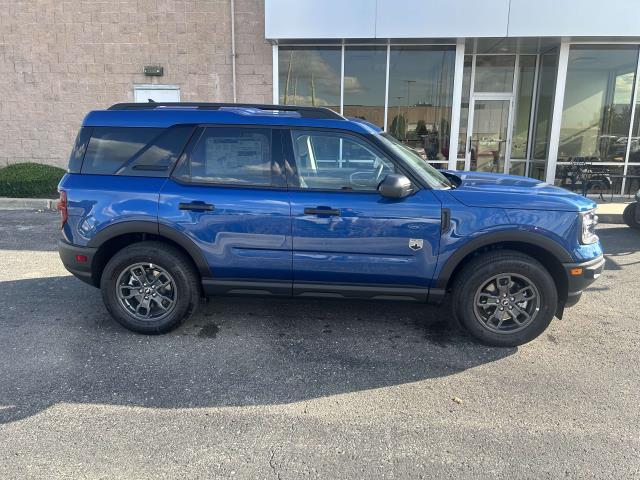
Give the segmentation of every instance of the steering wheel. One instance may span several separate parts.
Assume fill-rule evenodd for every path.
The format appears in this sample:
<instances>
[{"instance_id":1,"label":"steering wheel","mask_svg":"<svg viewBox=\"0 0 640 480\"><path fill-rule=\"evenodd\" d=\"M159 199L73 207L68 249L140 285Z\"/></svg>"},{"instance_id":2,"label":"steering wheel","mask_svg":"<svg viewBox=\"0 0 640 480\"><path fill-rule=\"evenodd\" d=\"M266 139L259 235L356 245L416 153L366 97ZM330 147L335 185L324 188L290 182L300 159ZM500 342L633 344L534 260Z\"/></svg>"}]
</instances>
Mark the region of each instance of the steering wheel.
<instances>
[{"instance_id":1,"label":"steering wheel","mask_svg":"<svg viewBox=\"0 0 640 480\"><path fill-rule=\"evenodd\" d=\"M378 185L382 179L384 171L385 166L384 162L377 159L378 165L374 164L375 169L372 176L368 176L371 172L363 171L357 171L350 174L349 178L352 185L363 187L368 187L372 184ZM358 181L357 178L358 176L363 177L367 175L368 178Z\"/></svg>"}]
</instances>

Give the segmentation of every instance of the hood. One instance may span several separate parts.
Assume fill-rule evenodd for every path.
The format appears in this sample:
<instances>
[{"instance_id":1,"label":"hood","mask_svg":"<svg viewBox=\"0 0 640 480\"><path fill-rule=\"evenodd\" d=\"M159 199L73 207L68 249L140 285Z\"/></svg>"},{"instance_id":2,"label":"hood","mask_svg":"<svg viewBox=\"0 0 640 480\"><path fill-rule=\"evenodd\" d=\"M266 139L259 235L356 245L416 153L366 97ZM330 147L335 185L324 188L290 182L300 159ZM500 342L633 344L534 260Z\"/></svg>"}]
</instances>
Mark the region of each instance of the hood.
<instances>
[{"instance_id":1,"label":"hood","mask_svg":"<svg viewBox=\"0 0 640 480\"><path fill-rule=\"evenodd\" d=\"M519 176L478 172L446 171L445 173L459 178L461 182L459 186L448 192L464 205L476 207L509 208L523 210L540 210L573 211L577 212L590 210L596 207L596 203L589 199L559 187L556 187L532 178Z\"/></svg>"}]
</instances>

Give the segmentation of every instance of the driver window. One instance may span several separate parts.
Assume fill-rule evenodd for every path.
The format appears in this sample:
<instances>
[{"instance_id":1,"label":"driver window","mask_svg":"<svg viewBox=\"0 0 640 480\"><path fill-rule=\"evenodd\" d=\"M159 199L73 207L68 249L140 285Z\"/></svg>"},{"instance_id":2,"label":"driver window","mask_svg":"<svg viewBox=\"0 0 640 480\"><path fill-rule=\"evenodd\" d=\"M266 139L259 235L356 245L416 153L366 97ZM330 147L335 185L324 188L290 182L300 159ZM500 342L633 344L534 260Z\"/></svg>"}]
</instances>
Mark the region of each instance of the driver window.
<instances>
[{"instance_id":1,"label":"driver window","mask_svg":"<svg viewBox=\"0 0 640 480\"><path fill-rule=\"evenodd\" d=\"M386 158L379 155L363 141L354 136L329 132L292 131L292 138L300 188L352 191L376 191L379 183L390 173L395 173L395 168L392 162Z\"/></svg>"}]
</instances>

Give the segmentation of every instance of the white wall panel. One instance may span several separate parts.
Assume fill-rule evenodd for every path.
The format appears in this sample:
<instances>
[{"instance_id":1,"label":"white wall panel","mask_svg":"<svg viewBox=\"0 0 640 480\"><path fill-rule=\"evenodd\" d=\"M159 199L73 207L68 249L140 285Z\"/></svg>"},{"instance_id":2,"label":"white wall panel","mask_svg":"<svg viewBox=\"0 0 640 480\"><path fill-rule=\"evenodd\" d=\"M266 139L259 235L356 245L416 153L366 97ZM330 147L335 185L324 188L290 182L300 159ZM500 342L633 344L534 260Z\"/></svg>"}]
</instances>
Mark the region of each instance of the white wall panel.
<instances>
[{"instance_id":1,"label":"white wall panel","mask_svg":"<svg viewBox=\"0 0 640 480\"><path fill-rule=\"evenodd\" d=\"M378 38L443 38L466 37L503 37L507 35L509 0L378 0L376 29Z\"/></svg>"},{"instance_id":2,"label":"white wall panel","mask_svg":"<svg viewBox=\"0 0 640 480\"><path fill-rule=\"evenodd\" d=\"M521 0L299 0L265 0L265 35L267 39L330 39L353 38L422 38L554 36L593 36L640 37L640 0Z\"/></svg>"},{"instance_id":3,"label":"white wall panel","mask_svg":"<svg viewBox=\"0 0 640 480\"><path fill-rule=\"evenodd\" d=\"M344 38L375 38L376 6L376 0L265 0L265 38L270 39L321 39Z\"/></svg>"},{"instance_id":4,"label":"white wall panel","mask_svg":"<svg viewBox=\"0 0 640 480\"><path fill-rule=\"evenodd\" d=\"M511 0L510 20L508 33L510 37L530 36L640 36L640 0Z\"/></svg>"}]
</instances>

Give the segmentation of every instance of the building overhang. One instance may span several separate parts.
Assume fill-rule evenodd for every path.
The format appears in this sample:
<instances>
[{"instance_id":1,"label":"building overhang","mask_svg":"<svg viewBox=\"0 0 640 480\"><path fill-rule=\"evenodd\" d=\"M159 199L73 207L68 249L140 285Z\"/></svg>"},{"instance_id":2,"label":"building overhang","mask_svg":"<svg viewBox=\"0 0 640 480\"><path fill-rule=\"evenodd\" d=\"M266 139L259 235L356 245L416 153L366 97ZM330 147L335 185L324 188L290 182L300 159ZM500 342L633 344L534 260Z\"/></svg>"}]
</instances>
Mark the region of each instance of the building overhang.
<instances>
[{"instance_id":1,"label":"building overhang","mask_svg":"<svg viewBox=\"0 0 640 480\"><path fill-rule=\"evenodd\" d=\"M604 4L599 0L491 0L487 1L469 0L406 0L400 3L395 0L292 0L265 0L265 38L273 41L297 39L348 39L431 38L536 37L639 37L638 20L640 16L640 3L636 0L610 0Z\"/></svg>"}]
</instances>

